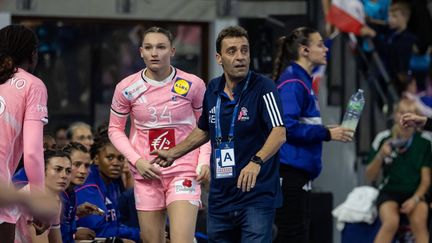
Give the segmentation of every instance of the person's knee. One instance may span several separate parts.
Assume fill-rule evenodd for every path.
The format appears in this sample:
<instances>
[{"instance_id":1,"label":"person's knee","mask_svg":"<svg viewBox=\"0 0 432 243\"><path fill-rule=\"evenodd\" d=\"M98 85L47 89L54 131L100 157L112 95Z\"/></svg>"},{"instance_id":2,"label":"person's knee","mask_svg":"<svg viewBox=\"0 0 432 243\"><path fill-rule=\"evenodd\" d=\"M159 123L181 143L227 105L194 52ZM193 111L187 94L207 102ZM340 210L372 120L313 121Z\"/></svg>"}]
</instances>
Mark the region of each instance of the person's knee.
<instances>
[{"instance_id":1,"label":"person's knee","mask_svg":"<svg viewBox=\"0 0 432 243\"><path fill-rule=\"evenodd\" d=\"M388 231L392 231L396 232L399 227L399 217L389 217L385 219L381 219L382 223L382 228L386 229Z\"/></svg>"},{"instance_id":2,"label":"person's knee","mask_svg":"<svg viewBox=\"0 0 432 243\"><path fill-rule=\"evenodd\" d=\"M422 230L426 230L427 228L426 218L422 217L412 217L410 220L410 225L414 232L415 231Z\"/></svg>"}]
</instances>

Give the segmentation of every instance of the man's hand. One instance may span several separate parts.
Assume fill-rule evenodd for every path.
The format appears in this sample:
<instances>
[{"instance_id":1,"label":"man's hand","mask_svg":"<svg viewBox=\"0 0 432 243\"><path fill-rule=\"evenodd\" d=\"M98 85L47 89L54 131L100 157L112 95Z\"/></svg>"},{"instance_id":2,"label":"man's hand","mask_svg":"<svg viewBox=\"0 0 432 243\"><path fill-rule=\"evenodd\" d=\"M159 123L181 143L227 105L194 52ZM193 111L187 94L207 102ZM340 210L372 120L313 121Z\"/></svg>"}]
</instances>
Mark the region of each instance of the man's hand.
<instances>
[{"instance_id":1,"label":"man's hand","mask_svg":"<svg viewBox=\"0 0 432 243\"><path fill-rule=\"evenodd\" d=\"M210 180L210 170L208 165L207 165L202 164L197 166L197 171L196 171L198 176L197 177L197 182L201 184L207 184Z\"/></svg>"},{"instance_id":2,"label":"man's hand","mask_svg":"<svg viewBox=\"0 0 432 243\"><path fill-rule=\"evenodd\" d=\"M77 207L76 216L81 217L87 216L90 215L97 215L102 216L106 213L101 209L99 209L96 205L86 202Z\"/></svg>"},{"instance_id":3,"label":"man's hand","mask_svg":"<svg viewBox=\"0 0 432 243\"><path fill-rule=\"evenodd\" d=\"M153 164L153 163L157 164L162 167L168 167L172 165L175 160L175 159L170 150L155 150L150 153L152 155L156 155L158 156L149 163Z\"/></svg>"},{"instance_id":4,"label":"man's hand","mask_svg":"<svg viewBox=\"0 0 432 243\"><path fill-rule=\"evenodd\" d=\"M424 116L420 116L413 113L406 113L401 116L400 123L403 127L410 127L421 128L425 126L427 119L428 118Z\"/></svg>"},{"instance_id":5,"label":"man's hand","mask_svg":"<svg viewBox=\"0 0 432 243\"><path fill-rule=\"evenodd\" d=\"M336 126L336 127L329 128L330 136L331 136L331 140L345 142L351 142L353 138L354 131L352 129L344 128L340 126Z\"/></svg>"},{"instance_id":6,"label":"man's hand","mask_svg":"<svg viewBox=\"0 0 432 243\"><path fill-rule=\"evenodd\" d=\"M255 187L257 175L259 174L261 167L261 166L253 162L249 162L249 164L241 170L238 180L237 184L237 188L241 188L243 192L248 192L253 188Z\"/></svg>"},{"instance_id":7,"label":"man's hand","mask_svg":"<svg viewBox=\"0 0 432 243\"><path fill-rule=\"evenodd\" d=\"M139 173L146 179L157 179L161 178L159 176L161 173L159 169L158 169L152 164L151 163L140 158L136 163L136 167Z\"/></svg>"},{"instance_id":8,"label":"man's hand","mask_svg":"<svg viewBox=\"0 0 432 243\"><path fill-rule=\"evenodd\" d=\"M92 240L96 237L96 233L92 230L88 228L80 227L79 227L76 232L75 235L75 240Z\"/></svg>"}]
</instances>

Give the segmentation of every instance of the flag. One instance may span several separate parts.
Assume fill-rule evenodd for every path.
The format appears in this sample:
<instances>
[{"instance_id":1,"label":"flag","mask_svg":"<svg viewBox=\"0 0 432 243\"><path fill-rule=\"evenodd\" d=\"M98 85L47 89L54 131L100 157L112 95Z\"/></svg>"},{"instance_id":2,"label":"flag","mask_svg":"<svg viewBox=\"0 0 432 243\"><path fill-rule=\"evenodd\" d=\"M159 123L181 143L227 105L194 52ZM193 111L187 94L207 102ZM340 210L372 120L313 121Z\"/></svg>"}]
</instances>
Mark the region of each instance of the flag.
<instances>
[{"instance_id":1,"label":"flag","mask_svg":"<svg viewBox=\"0 0 432 243\"><path fill-rule=\"evenodd\" d=\"M352 33L359 35L361 29L365 24L365 16L364 9L362 3L358 0L333 0L330 8L326 18L327 21L343 32Z\"/></svg>"},{"instance_id":2,"label":"flag","mask_svg":"<svg viewBox=\"0 0 432 243\"><path fill-rule=\"evenodd\" d=\"M315 94L319 95L319 88L321 80L325 74L326 68L327 65L321 65L314 68L314 70L312 72L312 88Z\"/></svg>"}]
</instances>

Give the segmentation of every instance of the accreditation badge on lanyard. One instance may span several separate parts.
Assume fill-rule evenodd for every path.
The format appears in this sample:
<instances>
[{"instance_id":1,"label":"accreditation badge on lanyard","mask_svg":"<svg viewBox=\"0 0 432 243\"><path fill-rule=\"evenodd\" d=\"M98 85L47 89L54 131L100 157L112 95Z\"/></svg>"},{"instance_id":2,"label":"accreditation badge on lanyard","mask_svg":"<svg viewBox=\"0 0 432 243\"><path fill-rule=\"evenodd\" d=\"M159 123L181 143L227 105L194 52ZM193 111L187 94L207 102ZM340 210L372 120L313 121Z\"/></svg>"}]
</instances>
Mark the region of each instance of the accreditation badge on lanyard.
<instances>
[{"instance_id":1,"label":"accreditation badge on lanyard","mask_svg":"<svg viewBox=\"0 0 432 243\"><path fill-rule=\"evenodd\" d=\"M236 161L235 163L234 140L234 128L239 106L241 99L242 95L247 88L249 83L250 77L250 72L248 72L246 82L244 86L237 102L233 111L229 134L227 142L222 142L222 135L220 123L221 98L219 94L216 102L215 123L216 145L213 152L214 156L215 170L215 179L229 178L233 178L236 176L235 167Z\"/></svg>"}]
</instances>

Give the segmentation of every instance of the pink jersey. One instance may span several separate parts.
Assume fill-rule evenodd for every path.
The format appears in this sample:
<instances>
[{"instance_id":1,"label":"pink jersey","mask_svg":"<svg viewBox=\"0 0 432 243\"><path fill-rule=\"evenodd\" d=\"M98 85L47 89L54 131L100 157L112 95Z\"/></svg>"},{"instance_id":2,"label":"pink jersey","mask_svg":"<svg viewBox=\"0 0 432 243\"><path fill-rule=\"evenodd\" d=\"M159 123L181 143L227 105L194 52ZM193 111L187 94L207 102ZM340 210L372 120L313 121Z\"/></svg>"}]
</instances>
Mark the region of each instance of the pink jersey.
<instances>
[{"instance_id":1,"label":"pink jersey","mask_svg":"<svg viewBox=\"0 0 432 243\"><path fill-rule=\"evenodd\" d=\"M134 165L139 158L150 161L154 158L149 153L156 149L170 149L185 139L196 126L198 120L202 110L202 103L205 91L205 82L196 76L175 68L172 78L163 83L145 81L142 75L143 71L138 72L122 80L116 87L111 107L111 111L109 131L111 141L122 154ZM199 148L176 160L171 167L160 169L164 175L180 172L190 172L195 176L195 170L198 163L208 164L211 150L209 142ZM128 140L124 132L128 114L131 119L131 127ZM143 178L136 173L136 168L131 168L137 180Z\"/></svg>"},{"instance_id":2,"label":"pink jersey","mask_svg":"<svg viewBox=\"0 0 432 243\"><path fill-rule=\"evenodd\" d=\"M6 183L10 183L12 177L24 152L24 162L30 185L43 188L44 186L43 133L43 126L47 121L47 91L45 86L41 80L22 69L18 69L18 72L10 79L0 86L0 132L1 136L0 143L0 180ZM2 208L0 211L0 221L5 221L11 223L16 223L16 211Z\"/></svg>"}]
</instances>

